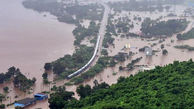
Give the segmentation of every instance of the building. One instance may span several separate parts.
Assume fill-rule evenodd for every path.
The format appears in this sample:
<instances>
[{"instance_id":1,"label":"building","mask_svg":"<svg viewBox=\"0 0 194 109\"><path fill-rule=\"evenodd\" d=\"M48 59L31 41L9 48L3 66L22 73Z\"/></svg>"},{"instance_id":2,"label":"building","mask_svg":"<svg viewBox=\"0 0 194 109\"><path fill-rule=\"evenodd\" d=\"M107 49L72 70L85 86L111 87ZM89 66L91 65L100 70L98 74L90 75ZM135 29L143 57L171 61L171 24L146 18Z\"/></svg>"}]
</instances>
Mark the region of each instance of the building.
<instances>
[{"instance_id":1,"label":"building","mask_svg":"<svg viewBox=\"0 0 194 109\"><path fill-rule=\"evenodd\" d=\"M146 71L150 70L155 69L155 66L141 66L139 69L139 71Z\"/></svg>"},{"instance_id":2,"label":"building","mask_svg":"<svg viewBox=\"0 0 194 109\"><path fill-rule=\"evenodd\" d=\"M20 100L14 103L14 107L17 107L24 108L28 106L36 103L36 100L33 98L26 98L22 100Z\"/></svg>"},{"instance_id":3,"label":"building","mask_svg":"<svg viewBox=\"0 0 194 109\"><path fill-rule=\"evenodd\" d=\"M145 51L146 56L152 56L153 54L152 48L148 47L147 48L146 46Z\"/></svg>"},{"instance_id":4,"label":"building","mask_svg":"<svg viewBox=\"0 0 194 109\"><path fill-rule=\"evenodd\" d=\"M34 95L34 98L37 100L43 100L48 99L48 95L43 93L38 93Z\"/></svg>"}]
</instances>

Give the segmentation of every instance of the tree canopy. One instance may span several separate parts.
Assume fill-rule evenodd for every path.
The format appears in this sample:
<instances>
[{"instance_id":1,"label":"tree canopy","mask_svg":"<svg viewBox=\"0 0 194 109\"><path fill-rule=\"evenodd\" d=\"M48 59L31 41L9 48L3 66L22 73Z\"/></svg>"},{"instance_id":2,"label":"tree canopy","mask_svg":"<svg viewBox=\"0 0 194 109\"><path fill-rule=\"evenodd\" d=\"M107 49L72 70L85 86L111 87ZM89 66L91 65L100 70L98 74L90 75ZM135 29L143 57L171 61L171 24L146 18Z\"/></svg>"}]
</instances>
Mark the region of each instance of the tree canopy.
<instances>
[{"instance_id":1,"label":"tree canopy","mask_svg":"<svg viewBox=\"0 0 194 109\"><path fill-rule=\"evenodd\" d=\"M132 76L125 78L119 78L118 83L109 87L98 89L100 90L93 91L87 96L79 100L73 99L69 100L61 99L55 99L55 102L65 102L66 104L59 108L68 109L118 109L141 108L147 109L160 108L164 108L168 109L173 108L182 108L180 109L194 108L194 91L193 93L194 87L193 85L194 81L194 62L191 60L187 61L181 62L176 61L172 64L167 65L163 67L158 66L154 69L149 71L140 72L134 76ZM56 103L55 107L50 109L60 109L56 107L58 106ZM57 96L51 96L50 99L57 98Z\"/></svg>"}]
</instances>

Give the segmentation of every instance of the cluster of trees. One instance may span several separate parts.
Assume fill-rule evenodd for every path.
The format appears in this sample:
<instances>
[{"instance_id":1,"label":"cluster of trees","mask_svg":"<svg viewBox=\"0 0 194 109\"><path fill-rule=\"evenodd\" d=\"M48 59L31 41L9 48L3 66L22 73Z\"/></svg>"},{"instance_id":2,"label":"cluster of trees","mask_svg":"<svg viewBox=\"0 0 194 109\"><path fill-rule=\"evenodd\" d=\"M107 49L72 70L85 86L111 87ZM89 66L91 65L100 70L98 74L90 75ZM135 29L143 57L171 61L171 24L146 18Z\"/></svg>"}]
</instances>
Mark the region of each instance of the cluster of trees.
<instances>
[{"instance_id":1,"label":"cluster of trees","mask_svg":"<svg viewBox=\"0 0 194 109\"><path fill-rule=\"evenodd\" d=\"M84 38L89 37L95 36L96 37L99 31L99 25L98 25L93 21L91 21L89 26L90 27L86 28L80 24L73 30L73 35L75 36L76 40L74 41L74 45L78 46L78 44L79 46L81 42Z\"/></svg>"},{"instance_id":2,"label":"cluster of trees","mask_svg":"<svg viewBox=\"0 0 194 109\"><path fill-rule=\"evenodd\" d=\"M122 18L118 18L115 22L115 26L117 30L117 32L118 34L123 33L128 33L131 28L134 28L134 25L129 23L132 21L127 17L120 17Z\"/></svg>"},{"instance_id":3,"label":"cluster of trees","mask_svg":"<svg viewBox=\"0 0 194 109\"><path fill-rule=\"evenodd\" d=\"M158 108L182 108L180 109L194 108L194 89L193 85L194 81L194 67L193 69L194 63L191 59L188 61L180 62L176 61L172 64L167 65L163 67L158 66L154 69L149 71L140 72L134 76L131 76L127 78L123 78L123 77L118 80L118 83L113 85L109 87L100 89L93 92L90 91L90 87L80 87L78 92L80 96L83 95L80 100L73 99L72 97L68 97L72 99L63 99L60 98L66 95L64 91L57 96L53 96L49 99L50 107L52 109L118 109L141 108L153 109ZM89 96L87 93L89 89ZM83 92L81 91L79 90L83 90Z\"/></svg>"},{"instance_id":4,"label":"cluster of trees","mask_svg":"<svg viewBox=\"0 0 194 109\"><path fill-rule=\"evenodd\" d=\"M162 52L163 55L167 55L168 53L169 52L165 49L163 49Z\"/></svg>"},{"instance_id":5,"label":"cluster of trees","mask_svg":"<svg viewBox=\"0 0 194 109\"><path fill-rule=\"evenodd\" d=\"M55 61L51 63L46 63L45 65L46 67L46 64L49 64L49 69L52 68L54 73L54 74L58 75L59 78L65 78L70 74L77 70L87 63L90 58L92 57L94 49L93 47L89 47L85 45L79 45L81 46L74 51L76 52L72 54L74 55L65 55L64 57L60 58ZM44 74L44 75L46 79L46 74Z\"/></svg>"},{"instance_id":6,"label":"cluster of trees","mask_svg":"<svg viewBox=\"0 0 194 109\"><path fill-rule=\"evenodd\" d=\"M109 15L108 19L108 23L106 27L106 34L105 34L102 46L105 48L107 48L111 45L114 45L114 43L113 43L115 39L112 37L113 35L117 36L116 29L115 25L113 24L111 19L114 17L111 15Z\"/></svg>"},{"instance_id":7,"label":"cluster of trees","mask_svg":"<svg viewBox=\"0 0 194 109\"><path fill-rule=\"evenodd\" d=\"M141 30L145 35L145 37L150 37L155 36L153 37L162 36L170 36L176 33L178 33L186 29L188 22L187 23L186 19L173 20L163 21L158 21L160 22L153 20L149 19L151 18L146 18L142 24L142 26Z\"/></svg>"},{"instance_id":8,"label":"cluster of trees","mask_svg":"<svg viewBox=\"0 0 194 109\"><path fill-rule=\"evenodd\" d=\"M6 108L5 104L1 104L0 107L0 109L5 109Z\"/></svg>"},{"instance_id":9,"label":"cluster of trees","mask_svg":"<svg viewBox=\"0 0 194 109\"><path fill-rule=\"evenodd\" d=\"M18 88L22 91L26 91L32 87L35 83L36 82L36 78L29 79L24 75L20 72L17 72L17 73L14 78L13 83L14 83L14 87Z\"/></svg>"},{"instance_id":10,"label":"cluster of trees","mask_svg":"<svg viewBox=\"0 0 194 109\"><path fill-rule=\"evenodd\" d=\"M145 52L145 49L149 47L147 46L145 46L141 48L140 47L139 52Z\"/></svg>"},{"instance_id":11,"label":"cluster of trees","mask_svg":"<svg viewBox=\"0 0 194 109\"><path fill-rule=\"evenodd\" d=\"M71 108L69 107L70 103L69 105L70 101L72 104L70 105L72 105L78 101L73 97L74 93L75 92L70 92L66 91L66 88L62 86L63 87L59 86L61 87L56 87L54 91L54 93L52 93L50 98L49 101L50 106L49 104L50 109L61 109L65 108L63 109ZM108 89L110 86L104 82L100 84L99 84L97 80L95 80L94 83L95 84L93 88L89 85L84 85L86 86L81 85L78 87L77 87L76 91L77 93L80 97L80 99L83 99L99 90L104 89Z\"/></svg>"},{"instance_id":12,"label":"cluster of trees","mask_svg":"<svg viewBox=\"0 0 194 109\"><path fill-rule=\"evenodd\" d=\"M131 63L127 64L127 69L129 70L133 70L134 69L134 65L140 61L142 61L140 60L144 57L141 57L137 58L131 61Z\"/></svg>"},{"instance_id":13,"label":"cluster of trees","mask_svg":"<svg viewBox=\"0 0 194 109\"><path fill-rule=\"evenodd\" d=\"M177 37L178 40L184 40L193 39L194 37L194 28L191 29L191 30L186 33L182 34L178 34Z\"/></svg>"},{"instance_id":14,"label":"cluster of trees","mask_svg":"<svg viewBox=\"0 0 194 109\"><path fill-rule=\"evenodd\" d=\"M178 45L173 47L176 47L174 48L181 49L187 49L189 51L194 51L194 47L187 45Z\"/></svg>"},{"instance_id":15,"label":"cluster of trees","mask_svg":"<svg viewBox=\"0 0 194 109\"><path fill-rule=\"evenodd\" d=\"M175 0L177 1L171 0L140 0L142 1L138 0L128 0L130 1L118 2L109 2L109 4L114 10L119 12L123 10L126 11L148 11L152 12L157 11L157 10L161 12L165 9L169 10L169 7L167 7L164 5L171 4L179 4L185 2L182 0Z\"/></svg>"},{"instance_id":16,"label":"cluster of trees","mask_svg":"<svg viewBox=\"0 0 194 109\"><path fill-rule=\"evenodd\" d=\"M113 38L111 33L107 32L104 36L103 44L101 45L105 48L107 48L111 45L114 45L114 40L116 39Z\"/></svg>"},{"instance_id":17,"label":"cluster of trees","mask_svg":"<svg viewBox=\"0 0 194 109\"><path fill-rule=\"evenodd\" d=\"M101 52L102 55L107 56L108 56L108 52L107 49L102 49Z\"/></svg>"},{"instance_id":18,"label":"cluster of trees","mask_svg":"<svg viewBox=\"0 0 194 109\"><path fill-rule=\"evenodd\" d=\"M66 4L62 2L58 2L57 0L47 1L49 0L27 0L23 1L24 8L32 9L41 13L42 12L48 12L53 15L56 16L59 21L62 22L73 24L76 24L80 22L80 20L86 19L93 20L101 20L103 15L104 10L103 6L102 6L98 4L78 5L80 4L76 3ZM76 17L73 17L74 16Z\"/></svg>"},{"instance_id":19,"label":"cluster of trees","mask_svg":"<svg viewBox=\"0 0 194 109\"><path fill-rule=\"evenodd\" d=\"M96 4L80 5L76 4L78 5L71 6L67 6L65 10L67 10L65 11L71 15L75 15L76 17L76 19L86 19L93 20L97 20L101 21L101 20L103 16L104 11L104 7L102 5Z\"/></svg>"},{"instance_id":20,"label":"cluster of trees","mask_svg":"<svg viewBox=\"0 0 194 109\"><path fill-rule=\"evenodd\" d=\"M19 69L14 67L10 67L6 73L1 73L0 76L0 84L1 84L7 81L13 80L13 83L15 87L21 89L19 90L25 91L29 89L35 84L36 80L35 78L31 79L29 79L24 75L21 73Z\"/></svg>"},{"instance_id":21,"label":"cluster of trees","mask_svg":"<svg viewBox=\"0 0 194 109\"><path fill-rule=\"evenodd\" d=\"M5 95L4 95L0 93L0 103L2 103L2 101L6 98Z\"/></svg>"}]
</instances>

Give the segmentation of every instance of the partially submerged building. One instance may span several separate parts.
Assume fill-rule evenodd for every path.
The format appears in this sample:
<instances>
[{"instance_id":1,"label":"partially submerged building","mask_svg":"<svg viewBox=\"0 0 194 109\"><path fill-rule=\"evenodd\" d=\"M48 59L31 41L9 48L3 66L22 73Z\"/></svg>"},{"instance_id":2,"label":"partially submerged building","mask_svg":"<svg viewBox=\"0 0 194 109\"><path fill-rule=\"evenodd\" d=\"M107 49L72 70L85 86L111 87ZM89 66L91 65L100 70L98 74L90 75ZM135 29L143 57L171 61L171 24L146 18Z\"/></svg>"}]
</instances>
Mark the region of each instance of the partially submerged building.
<instances>
[{"instance_id":1,"label":"partially submerged building","mask_svg":"<svg viewBox=\"0 0 194 109\"><path fill-rule=\"evenodd\" d=\"M153 51L152 48L148 47L146 47L144 53L145 51L146 56L152 56L153 55Z\"/></svg>"},{"instance_id":2,"label":"partially submerged building","mask_svg":"<svg viewBox=\"0 0 194 109\"><path fill-rule=\"evenodd\" d=\"M28 106L36 103L36 100L33 98L27 98L20 100L14 103L14 107L17 107L24 108Z\"/></svg>"},{"instance_id":3,"label":"partially submerged building","mask_svg":"<svg viewBox=\"0 0 194 109\"><path fill-rule=\"evenodd\" d=\"M34 95L34 98L37 100L43 100L48 99L48 95L43 93L38 93Z\"/></svg>"}]
</instances>

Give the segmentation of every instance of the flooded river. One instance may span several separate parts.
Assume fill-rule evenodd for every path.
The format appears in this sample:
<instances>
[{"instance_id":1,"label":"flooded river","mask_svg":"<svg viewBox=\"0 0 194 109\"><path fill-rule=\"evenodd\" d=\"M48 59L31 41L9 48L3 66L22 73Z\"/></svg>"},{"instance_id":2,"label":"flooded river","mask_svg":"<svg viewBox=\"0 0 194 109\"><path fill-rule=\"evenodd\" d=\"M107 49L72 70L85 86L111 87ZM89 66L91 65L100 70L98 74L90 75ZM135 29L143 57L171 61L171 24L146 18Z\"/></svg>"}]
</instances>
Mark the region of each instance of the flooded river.
<instances>
[{"instance_id":1,"label":"flooded river","mask_svg":"<svg viewBox=\"0 0 194 109\"><path fill-rule=\"evenodd\" d=\"M42 89L42 73L44 72L43 68L45 63L53 61L61 57L65 54L72 54L74 50L73 42L74 38L72 31L76 26L63 23L57 21L55 17L47 13L40 14L40 13L30 10L24 8L22 4L22 0L0 0L0 58L0 72L6 72L9 67L14 66L18 67L26 76L30 78L34 77L37 78L36 86L35 88L35 92L40 92ZM22 95L16 90L14 90L12 85L9 85L11 92L7 96L12 96L12 103L15 95ZM0 93L5 85L0 85ZM25 96L25 94L21 94L23 95Z\"/></svg>"}]
</instances>

